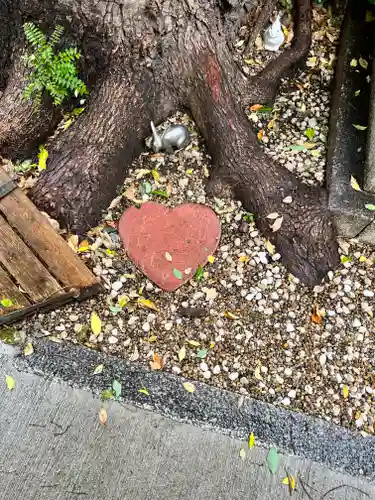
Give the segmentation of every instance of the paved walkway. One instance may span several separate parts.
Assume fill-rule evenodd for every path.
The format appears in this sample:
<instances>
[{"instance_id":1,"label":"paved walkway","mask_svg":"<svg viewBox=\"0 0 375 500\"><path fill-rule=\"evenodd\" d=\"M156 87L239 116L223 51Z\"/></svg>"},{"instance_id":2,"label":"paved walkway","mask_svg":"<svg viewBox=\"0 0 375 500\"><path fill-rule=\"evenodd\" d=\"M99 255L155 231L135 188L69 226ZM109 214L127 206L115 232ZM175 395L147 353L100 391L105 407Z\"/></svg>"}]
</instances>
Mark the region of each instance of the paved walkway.
<instances>
[{"instance_id":1,"label":"paved walkway","mask_svg":"<svg viewBox=\"0 0 375 500\"><path fill-rule=\"evenodd\" d=\"M290 498L288 487L281 483L285 469L297 475L297 489L293 494L294 499L320 500L329 489L341 487L323 498L330 500L360 500L375 497L375 486L365 480L335 472L308 460L282 455L278 473L274 477L264 465L267 449L256 445L243 462L239 456L239 450L244 442L188 424L178 423L153 412L114 402L107 405L108 417L107 425L103 426L98 421L99 400L93 397L89 391L71 388L67 384L48 381L41 377L16 370L15 360L0 355L0 500L75 500L82 497L91 500L148 500L152 499L175 500L281 500ZM16 388L8 393L5 383L5 375L12 375L16 380ZM310 497L300 488L299 478L303 478L312 488L307 487ZM366 495L348 486L362 489Z\"/></svg>"}]
</instances>

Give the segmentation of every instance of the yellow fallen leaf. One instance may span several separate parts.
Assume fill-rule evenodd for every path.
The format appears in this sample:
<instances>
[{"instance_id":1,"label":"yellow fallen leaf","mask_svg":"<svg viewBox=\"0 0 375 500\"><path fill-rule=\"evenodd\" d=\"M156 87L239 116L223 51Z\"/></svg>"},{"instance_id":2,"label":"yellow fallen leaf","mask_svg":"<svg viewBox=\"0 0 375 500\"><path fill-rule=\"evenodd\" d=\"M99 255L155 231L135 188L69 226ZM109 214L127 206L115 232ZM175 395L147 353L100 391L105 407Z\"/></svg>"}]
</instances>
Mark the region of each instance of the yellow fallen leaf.
<instances>
[{"instance_id":1,"label":"yellow fallen leaf","mask_svg":"<svg viewBox=\"0 0 375 500\"><path fill-rule=\"evenodd\" d=\"M90 324L91 322L91 329L93 333L97 338L101 332L101 320L97 313L93 311L91 315Z\"/></svg>"},{"instance_id":2,"label":"yellow fallen leaf","mask_svg":"<svg viewBox=\"0 0 375 500\"><path fill-rule=\"evenodd\" d=\"M208 262L212 264L215 262L215 257L211 255L209 255L207 259Z\"/></svg>"},{"instance_id":3,"label":"yellow fallen leaf","mask_svg":"<svg viewBox=\"0 0 375 500\"><path fill-rule=\"evenodd\" d=\"M137 392L139 392L148 396L149 396L149 390L148 392L147 388L142 388Z\"/></svg>"},{"instance_id":4,"label":"yellow fallen leaf","mask_svg":"<svg viewBox=\"0 0 375 500\"><path fill-rule=\"evenodd\" d=\"M362 68L366 70L368 67L368 62L364 59L361 57L359 59L359 63Z\"/></svg>"},{"instance_id":5,"label":"yellow fallen leaf","mask_svg":"<svg viewBox=\"0 0 375 500\"><path fill-rule=\"evenodd\" d=\"M249 256L245 255L246 256L240 256L239 259L240 262L247 263L249 260Z\"/></svg>"},{"instance_id":6,"label":"yellow fallen leaf","mask_svg":"<svg viewBox=\"0 0 375 500\"><path fill-rule=\"evenodd\" d=\"M290 490L292 491L295 490L296 484L296 480L294 476L287 476L282 480L282 484L288 485Z\"/></svg>"},{"instance_id":7,"label":"yellow fallen leaf","mask_svg":"<svg viewBox=\"0 0 375 500\"><path fill-rule=\"evenodd\" d=\"M186 340L186 344L187 343L192 346L194 347L198 347L200 346L200 342L193 340Z\"/></svg>"},{"instance_id":8,"label":"yellow fallen leaf","mask_svg":"<svg viewBox=\"0 0 375 500\"><path fill-rule=\"evenodd\" d=\"M178 356L180 362L184 360L182 359L185 359L186 355L186 349L184 345L179 351Z\"/></svg>"},{"instance_id":9,"label":"yellow fallen leaf","mask_svg":"<svg viewBox=\"0 0 375 500\"><path fill-rule=\"evenodd\" d=\"M321 154L321 152L319 150L315 149L316 150L311 150L311 155L315 157L319 157Z\"/></svg>"},{"instance_id":10,"label":"yellow fallen leaf","mask_svg":"<svg viewBox=\"0 0 375 500\"><path fill-rule=\"evenodd\" d=\"M223 313L224 317L225 317L229 319L234 320L239 319L239 316L238 316L233 313L229 311L226 311Z\"/></svg>"},{"instance_id":11,"label":"yellow fallen leaf","mask_svg":"<svg viewBox=\"0 0 375 500\"><path fill-rule=\"evenodd\" d=\"M263 377L261 375L261 366L262 366L260 362L259 361L254 371L254 377L258 380L262 381L263 379Z\"/></svg>"},{"instance_id":12,"label":"yellow fallen leaf","mask_svg":"<svg viewBox=\"0 0 375 500\"><path fill-rule=\"evenodd\" d=\"M154 168L151 172L152 175L156 184L158 184L160 180L160 176L159 172L155 169Z\"/></svg>"},{"instance_id":13,"label":"yellow fallen leaf","mask_svg":"<svg viewBox=\"0 0 375 500\"><path fill-rule=\"evenodd\" d=\"M350 63L350 66L353 67L357 67L358 61L356 59L352 59Z\"/></svg>"},{"instance_id":14,"label":"yellow fallen leaf","mask_svg":"<svg viewBox=\"0 0 375 500\"><path fill-rule=\"evenodd\" d=\"M83 252L87 252L89 249L89 242L86 240L85 240L81 242L78 247L78 252L83 253Z\"/></svg>"},{"instance_id":15,"label":"yellow fallen leaf","mask_svg":"<svg viewBox=\"0 0 375 500\"><path fill-rule=\"evenodd\" d=\"M144 177L150 173L151 173L151 170L147 169L140 169L136 175L136 179L140 179Z\"/></svg>"},{"instance_id":16,"label":"yellow fallen leaf","mask_svg":"<svg viewBox=\"0 0 375 500\"><path fill-rule=\"evenodd\" d=\"M366 262L367 260L368 259L364 256L362 255L359 257L359 261L362 262Z\"/></svg>"},{"instance_id":17,"label":"yellow fallen leaf","mask_svg":"<svg viewBox=\"0 0 375 500\"><path fill-rule=\"evenodd\" d=\"M142 306L144 307L158 312L159 310L154 303L150 300L142 298L139 298L137 302Z\"/></svg>"},{"instance_id":18,"label":"yellow fallen leaf","mask_svg":"<svg viewBox=\"0 0 375 500\"><path fill-rule=\"evenodd\" d=\"M71 249L75 252L79 251L78 250L78 236L73 234L69 236L67 242Z\"/></svg>"},{"instance_id":19,"label":"yellow fallen leaf","mask_svg":"<svg viewBox=\"0 0 375 500\"><path fill-rule=\"evenodd\" d=\"M105 425L107 421L108 417L106 410L103 408L102 407L99 411L99 420L102 425Z\"/></svg>"},{"instance_id":20,"label":"yellow fallen leaf","mask_svg":"<svg viewBox=\"0 0 375 500\"><path fill-rule=\"evenodd\" d=\"M156 342L157 340L157 336L155 335L153 335L147 338L147 340L148 342L153 343L151 342Z\"/></svg>"},{"instance_id":21,"label":"yellow fallen leaf","mask_svg":"<svg viewBox=\"0 0 375 500\"><path fill-rule=\"evenodd\" d=\"M271 129L275 127L276 121L276 113L274 117L274 118L268 122L267 127L269 129Z\"/></svg>"},{"instance_id":22,"label":"yellow fallen leaf","mask_svg":"<svg viewBox=\"0 0 375 500\"><path fill-rule=\"evenodd\" d=\"M172 257L170 253L166 252L165 253L165 257L167 261L172 262Z\"/></svg>"},{"instance_id":23,"label":"yellow fallen leaf","mask_svg":"<svg viewBox=\"0 0 375 500\"><path fill-rule=\"evenodd\" d=\"M261 141L262 141L264 134L264 130L262 129L258 131L257 136L258 140Z\"/></svg>"},{"instance_id":24,"label":"yellow fallen leaf","mask_svg":"<svg viewBox=\"0 0 375 500\"><path fill-rule=\"evenodd\" d=\"M245 460L246 456L246 452L245 452L244 448L241 448L239 451L239 455L242 460Z\"/></svg>"},{"instance_id":25,"label":"yellow fallen leaf","mask_svg":"<svg viewBox=\"0 0 375 500\"><path fill-rule=\"evenodd\" d=\"M349 396L349 389L347 385L344 385L342 391L343 396L346 400Z\"/></svg>"},{"instance_id":26,"label":"yellow fallen leaf","mask_svg":"<svg viewBox=\"0 0 375 500\"><path fill-rule=\"evenodd\" d=\"M309 149L311 149L317 146L316 145L315 143L304 142L306 143L303 143L304 148Z\"/></svg>"},{"instance_id":27,"label":"yellow fallen leaf","mask_svg":"<svg viewBox=\"0 0 375 500\"><path fill-rule=\"evenodd\" d=\"M274 255L275 253L275 246L268 240L266 240L265 245L265 247L270 254L270 255Z\"/></svg>"},{"instance_id":28,"label":"yellow fallen leaf","mask_svg":"<svg viewBox=\"0 0 375 500\"><path fill-rule=\"evenodd\" d=\"M356 179L352 176L351 175L350 182L351 186L354 190L359 191L361 191L361 189Z\"/></svg>"},{"instance_id":29,"label":"yellow fallen leaf","mask_svg":"<svg viewBox=\"0 0 375 500\"><path fill-rule=\"evenodd\" d=\"M16 387L16 383L15 379L11 376L6 375L6 382L8 390L11 391Z\"/></svg>"},{"instance_id":30,"label":"yellow fallen leaf","mask_svg":"<svg viewBox=\"0 0 375 500\"><path fill-rule=\"evenodd\" d=\"M252 449L255 445L255 438L254 433L251 433L249 436L248 444L250 449Z\"/></svg>"},{"instance_id":31,"label":"yellow fallen leaf","mask_svg":"<svg viewBox=\"0 0 375 500\"><path fill-rule=\"evenodd\" d=\"M104 364L100 364L96 366L93 372L94 376L96 374L101 374L103 372L104 368Z\"/></svg>"},{"instance_id":32,"label":"yellow fallen leaf","mask_svg":"<svg viewBox=\"0 0 375 500\"><path fill-rule=\"evenodd\" d=\"M34 353L34 349L32 343L28 343L25 347L24 350L24 354L25 356L29 356L33 354Z\"/></svg>"},{"instance_id":33,"label":"yellow fallen leaf","mask_svg":"<svg viewBox=\"0 0 375 500\"><path fill-rule=\"evenodd\" d=\"M196 389L194 385L190 382L187 382L183 383L183 386L186 391L190 393L196 392L195 391Z\"/></svg>"}]
</instances>

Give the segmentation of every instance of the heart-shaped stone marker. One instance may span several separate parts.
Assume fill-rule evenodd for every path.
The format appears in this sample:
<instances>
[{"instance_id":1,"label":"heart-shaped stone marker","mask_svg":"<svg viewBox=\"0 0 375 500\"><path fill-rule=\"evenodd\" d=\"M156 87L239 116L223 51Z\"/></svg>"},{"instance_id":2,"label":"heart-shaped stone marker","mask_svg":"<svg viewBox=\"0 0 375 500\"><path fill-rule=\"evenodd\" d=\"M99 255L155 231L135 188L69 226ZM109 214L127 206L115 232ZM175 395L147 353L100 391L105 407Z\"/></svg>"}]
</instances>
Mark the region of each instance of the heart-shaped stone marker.
<instances>
[{"instance_id":1,"label":"heart-shaped stone marker","mask_svg":"<svg viewBox=\"0 0 375 500\"><path fill-rule=\"evenodd\" d=\"M142 204L140 208L132 207L126 210L121 217L119 225L119 232L128 256L146 276L164 291L174 291L194 276L196 269L207 262L207 257L215 252L220 238L221 231L219 219L209 207L197 204L184 204L171 209L159 204L150 202Z\"/></svg>"}]
</instances>

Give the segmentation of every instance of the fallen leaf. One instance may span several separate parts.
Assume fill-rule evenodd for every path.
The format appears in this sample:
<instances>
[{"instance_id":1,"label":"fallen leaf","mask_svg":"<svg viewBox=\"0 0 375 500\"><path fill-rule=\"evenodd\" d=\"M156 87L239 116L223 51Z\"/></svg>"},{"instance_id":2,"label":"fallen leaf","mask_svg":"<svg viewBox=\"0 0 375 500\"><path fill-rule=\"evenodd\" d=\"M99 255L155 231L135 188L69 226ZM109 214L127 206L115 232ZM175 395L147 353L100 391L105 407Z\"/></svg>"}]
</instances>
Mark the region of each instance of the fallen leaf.
<instances>
[{"instance_id":1,"label":"fallen leaf","mask_svg":"<svg viewBox=\"0 0 375 500\"><path fill-rule=\"evenodd\" d=\"M152 357L152 361L150 361L150 366L153 371L160 370L165 366L165 362L163 358L159 355L155 353L154 353Z\"/></svg>"},{"instance_id":2,"label":"fallen leaf","mask_svg":"<svg viewBox=\"0 0 375 500\"><path fill-rule=\"evenodd\" d=\"M43 145L40 145L39 147L38 160L38 168L41 170L45 170L46 168L46 162L48 158L48 152Z\"/></svg>"},{"instance_id":3,"label":"fallen leaf","mask_svg":"<svg viewBox=\"0 0 375 500\"><path fill-rule=\"evenodd\" d=\"M194 385L190 382L187 382L183 383L183 386L186 391L190 393L196 392L195 391L196 389Z\"/></svg>"},{"instance_id":4,"label":"fallen leaf","mask_svg":"<svg viewBox=\"0 0 375 500\"><path fill-rule=\"evenodd\" d=\"M186 171L187 176L188 175L192 175L193 173L193 169L189 169L187 170Z\"/></svg>"},{"instance_id":5,"label":"fallen leaf","mask_svg":"<svg viewBox=\"0 0 375 500\"><path fill-rule=\"evenodd\" d=\"M161 190L153 190L152 193L152 195L159 196L163 198L169 198L169 193L167 191Z\"/></svg>"},{"instance_id":6,"label":"fallen leaf","mask_svg":"<svg viewBox=\"0 0 375 500\"><path fill-rule=\"evenodd\" d=\"M124 196L130 201L136 201L137 196L136 195L136 190L135 188L131 186L132 187L127 188L125 192L124 191Z\"/></svg>"},{"instance_id":7,"label":"fallen leaf","mask_svg":"<svg viewBox=\"0 0 375 500\"><path fill-rule=\"evenodd\" d=\"M304 145L299 144L295 144L290 146L286 149L289 149L296 152L300 152L305 150L306 149Z\"/></svg>"},{"instance_id":8,"label":"fallen leaf","mask_svg":"<svg viewBox=\"0 0 375 500\"><path fill-rule=\"evenodd\" d=\"M0 305L5 308L9 308L13 306L14 306L14 304L12 300L7 298L0 300Z\"/></svg>"},{"instance_id":9,"label":"fallen leaf","mask_svg":"<svg viewBox=\"0 0 375 500\"><path fill-rule=\"evenodd\" d=\"M274 118L268 122L267 127L269 129L271 129L275 127L276 121L276 113L274 117Z\"/></svg>"},{"instance_id":10,"label":"fallen leaf","mask_svg":"<svg viewBox=\"0 0 375 500\"><path fill-rule=\"evenodd\" d=\"M187 343L192 346L194 347L198 347L200 346L200 342L193 340L186 340L186 344Z\"/></svg>"},{"instance_id":11,"label":"fallen leaf","mask_svg":"<svg viewBox=\"0 0 375 500\"><path fill-rule=\"evenodd\" d=\"M184 358L185 360L186 354L186 349L184 345L179 351L178 356L180 362L182 362Z\"/></svg>"},{"instance_id":12,"label":"fallen leaf","mask_svg":"<svg viewBox=\"0 0 375 500\"><path fill-rule=\"evenodd\" d=\"M91 329L96 338L97 337L98 337L101 332L101 320L97 313L93 311L91 315L90 324L91 322Z\"/></svg>"},{"instance_id":13,"label":"fallen leaf","mask_svg":"<svg viewBox=\"0 0 375 500\"><path fill-rule=\"evenodd\" d=\"M149 392L146 388L142 388L137 392L139 392L148 396L149 396Z\"/></svg>"},{"instance_id":14,"label":"fallen leaf","mask_svg":"<svg viewBox=\"0 0 375 500\"><path fill-rule=\"evenodd\" d=\"M255 104L251 106L250 107L250 111L254 112L259 110L259 109L263 108L263 105L259 104Z\"/></svg>"},{"instance_id":15,"label":"fallen leaf","mask_svg":"<svg viewBox=\"0 0 375 500\"><path fill-rule=\"evenodd\" d=\"M159 310L157 307L151 300L142 298L138 298L137 303L139 304L143 307L148 309L153 310L158 312Z\"/></svg>"},{"instance_id":16,"label":"fallen leaf","mask_svg":"<svg viewBox=\"0 0 375 500\"><path fill-rule=\"evenodd\" d=\"M314 143L307 142L303 143L303 146L307 149L312 149L316 147L316 144Z\"/></svg>"},{"instance_id":17,"label":"fallen leaf","mask_svg":"<svg viewBox=\"0 0 375 500\"><path fill-rule=\"evenodd\" d=\"M24 354L25 356L29 356L33 354L34 352L33 344L32 343L28 343L25 347L24 350Z\"/></svg>"},{"instance_id":18,"label":"fallen leaf","mask_svg":"<svg viewBox=\"0 0 375 500\"><path fill-rule=\"evenodd\" d=\"M350 63L350 66L353 67L357 67L358 63L359 62L355 59L352 59Z\"/></svg>"},{"instance_id":19,"label":"fallen leaf","mask_svg":"<svg viewBox=\"0 0 375 500\"><path fill-rule=\"evenodd\" d=\"M354 94L356 97L359 96L361 91L360 90L357 90L357 92L356 90Z\"/></svg>"},{"instance_id":20,"label":"fallen leaf","mask_svg":"<svg viewBox=\"0 0 375 500\"><path fill-rule=\"evenodd\" d=\"M210 254L207 258L207 261L211 264L213 264L215 261L215 257L211 255Z\"/></svg>"},{"instance_id":21,"label":"fallen leaf","mask_svg":"<svg viewBox=\"0 0 375 500\"><path fill-rule=\"evenodd\" d=\"M287 204L291 204L292 202L292 197L290 196L285 197L282 201L283 201L283 203Z\"/></svg>"},{"instance_id":22,"label":"fallen leaf","mask_svg":"<svg viewBox=\"0 0 375 500\"><path fill-rule=\"evenodd\" d=\"M105 425L107 421L108 417L106 410L103 408L102 407L99 411L99 422L103 425Z\"/></svg>"},{"instance_id":23,"label":"fallen leaf","mask_svg":"<svg viewBox=\"0 0 375 500\"><path fill-rule=\"evenodd\" d=\"M181 280L183 276L182 272L179 270L175 268L173 270L173 274L176 278Z\"/></svg>"},{"instance_id":24,"label":"fallen leaf","mask_svg":"<svg viewBox=\"0 0 375 500\"><path fill-rule=\"evenodd\" d=\"M341 255L340 258L341 263L343 263L352 262L352 258L349 256L345 255Z\"/></svg>"},{"instance_id":25,"label":"fallen leaf","mask_svg":"<svg viewBox=\"0 0 375 500\"><path fill-rule=\"evenodd\" d=\"M78 250L78 236L73 234L68 237L67 242L71 249L75 252L79 251Z\"/></svg>"},{"instance_id":26,"label":"fallen leaf","mask_svg":"<svg viewBox=\"0 0 375 500\"><path fill-rule=\"evenodd\" d=\"M358 124L353 124L353 128L354 127L359 130L362 131L366 130L367 128L367 126L357 125Z\"/></svg>"},{"instance_id":27,"label":"fallen leaf","mask_svg":"<svg viewBox=\"0 0 375 500\"><path fill-rule=\"evenodd\" d=\"M371 211L375 211L375 205L373 204L365 204L365 208Z\"/></svg>"},{"instance_id":28,"label":"fallen leaf","mask_svg":"<svg viewBox=\"0 0 375 500\"><path fill-rule=\"evenodd\" d=\"M263 377L261 375L261 366L262 366L260 362L259 361L254 371L254 377L258 380L262 381L263 379Z\"/></svg>"},{"instance_id":29,"label":"fallen leaf","mask_svg":"<svg viewBox=\"0 0 375 500\"><path fill-rule=\"evenodd\" d=\"M315 157L319 157L321 154L322 153L318 150L316 149L311 151L311 155Z\"/></svg>"},{"instance_id":30,"label":"fallen leaf","mask_svg":"<svg viewBox=\"0 0 375 500\"><path fill-rule=\"evenodd\" d=\"M306 136L309 140L312 140L314 138L315 134L315 130L313 128L309 128L304 132Z\"/></svg>"},{"instance_id":31,"label":"fallen leaf","mask_svg":"<svg viewBox=\"0 0 375 500\"><path fill-rule=\"evenodd\" d=\"M238 316L233 313L229 311L225 311L223 314L223 316L227 318L233 320L235 320L239 319L239 316Z\"/></svg>"},{"instance_id":32,"label":"fallen leaf","mask_svg":"<svg viewBox=\"0 0 375 500\"><path fill-rule=\"evenodd\" d=\"M167 261L171 262L172 260L172 256L167 252L165 252L165 257Z\"/></svg>"},{"instance_id":33,"label":"fallen leaf","mask_svg":"<svg viewBox=\"0 0 375 500\"><path fill-rule=\"evenodd\" d=\"M262 141L264 134L264 130L262 129L258 131L257 136L258 140L261 141Z\"/></svg>"},{"instance_id":34,"label":"fallen leaf","mask_svg":"<svg viewBox=\"0 0 375 500\"><path fill-rule=\"evenodd\" d=\"M368 10L366 11L365 22L371 22L375 21L375 16L371 10Z\"/></svg>"},{"instance_id":35,"label":"fallen leaf","mask_svg":"<svg viewBox=\"0 0 375 500\"><path fill-rule=\"evenodd\" d=\"M106 389L102 391L101 396L101 400L103 401L107 400L111 400L115 399L115 397L112 390L110 389Z\"/></svg>"},{"instance_id":36,"label":"fallen leaf","mask_svg":"<svg viewBox=\"0 0 375 500\"><path fill-rule=\"evenodd\" d=\"M249 256L245 255L244 256L240 256L239 259L240 262L247 263L249 260Z\"/></svg>"},{"instance_id":37,"label":"fallen leaf","mask_svg":"<svg viewBox=\"0 0 375 500\"><path fill-rule=\"evenodd\" d=\"M351 175L350 182L351 186L354 190L359 191L361 191L361 189L356 179L352 176Z\"/></svg>"},{"instance_id":38,"label":"fallen leaf","mask_svg":"<svg viewBox=\"0 0 375 500\"><path fill-rule=\"evenodd\" d=\"M268 453L267 458L267 463L270 471L273 475L277 473L279 462L279 457L277 451L275 447L271 447Z\"/></svg>"},{"instance_id":39,"label":"fallen leaf","mask_svg":"<svg viewBox=\"0 0 375 500\"><path fill-rule=\"evenodd\" d=\"M93 372L93 375L100 374L102 373L104 369L104 365L102 364L98 364L100 365L97 365Z\"/></svg>"},{"instance_id":40,"label":"fallen leaf","mask_svg":"<svg viewBox=\"0 0 375 500\"><path fill-rule=\"evenodd\" d=\"M311 321L316 324L322 324L323 320L323 318L318 308L318 305L315 303L314 305L313 312L311 316Z\"/></svg>"},{"instance_id":41,"label":"fallen leaf","mask_svg":"<svg viewBox=\"0 0 375 500\"><path fill-rule=\"evenodd\" d=\"M136 175L136 179L140 179L151 173L152 172L148 169L140 169Z\"/></svg>"},{"instance_id":42,"label":"fallen leaf","mask_svg":"<svg viewBox=\"0 0 375 500\"><path fill-rule=\"evenodd\" d=\"M367 260L368 259L364 256L362 255L359 257L359 261L362 262L366 262Z\"/></svg>"},{"instance_id":43,"label":"fallen leaf","mask_svg":"<svg viewBox=\"0 0 375 500\"><path fill-rule=\"evenodd\" d=\"M78 252L82 253L85 252L89 251L89 242L86 240L85 240L81 242L78 247Z\"/></svg>"},{"instance_id":44,"label":"fallen leaf","mask_svg":"<svg viewBox=\"0 0 375 500\"><path fill-rule=\"evenodd\" d=\"M121 309L122 309L129 303L130 299L128 296L122 295L118 297L118 304Z\"/></svg>"},{"instance_id":45,"label":"fallen leaf","mask_svg":"<svg viewBox=\"0 0 375 500\"><path fill-rule=\"evenodd\" d=\"M201 359L203 359L207 356L208 350L206 349L200 349L199 351L198 349L196 356Z\"/></svg>"},{"instance_id":46,"label":"fallen leaf","mask_svg":"<svg viewBox=\"0 0 375 500\"><path fill-rule=\"evenodd\" d=\"M268 240L266 240L265 243L265 247L270 254L271 255L275 254L275 246Z\"/></svg>"},{"instance_id":47,"label":"fallen leaf","mask_svg":"<svg viewBox=\"0 0 375 500\"><path fill-rule=\"evenodd\" d=\"M151 342L156 342L157 340L157 336L155 335L153 335L147 338L147 340L148 342L153 343Z\"/></svg>"},{"instance_id":48,"label":"fallen leaf","mask_svg":"<svg viewBox=\"0 0 375 500\"><path fill-rule=\"evenodd\" d=\"M12 376L6 375L6 382L8 390L11 391L16 387L16 381Z\"/></svg>"},{"instance_id":49,"label":"fallen leaf","mask_svg":"<svg viewBox=\"0 0 375 500\"><path fill-rule=\"evenodd\" d=\"M280 217L275 220L274 224L270 225L270 227L274 233L275 232L278 231L281 227L283 221L283 217Z\"/></svg>"},{"instance_id":50,"label":"fallen leaf","mask_svg":"<svg viewBox=\"0 0 375 500\"><path fill-rule=\"evenodd\" d=\"M246 456L246 452L245 452L244 448L241 448L239 451L239 455L242 460L245 460Z\"/></svg>"},{"instance_id":51,"label":"fallen leaf","mask_svg":"<svg viewBox=\"0 0 375 500\"><path fill-rule=\"evenodd\" d=\"M317 62L317 57L309 57L308 59L307 57L306 65L309 67L315 67L315 66Z\"/></svg>"},{"instance_id":52,"label":"fallen leaf","mask_svg":"<svg viewBox=\"0 0 375 500\"><path fill-rule=\"evenodd\" d=\"M252 449L255 445L255 438L254 433L252 433L249 435L248 444L250 449Z\"/></svg>"},{"instance_id":53,"label":"fallen leaf","mask_svg":"<svg viewBox=\"0 0 375 500\"><path fill-rule=\"evenodd\" d=\"M295 477L290 475L290 476L285 477L282 481L282 484L290 486L289 487L289 490L291 494L295 489L296 485L296 481Z\"/></svg>"},{"instance_id":54,"label":"fallen leaf","mask_svg":"<svg viewBox=\"0 0 375 500\"><path fill-rule=\"evenodd\" d=\"M270 219L277 219L279 216L280 215L276 212L272 213L268 214L270 215L265 216Z\"/></svg>"},{"instance_id":55,"label":"fallen leaf","mask_svg":"<svg viewBox=\"0 0 375 500\"><path fill-rule=\"evenodd\" d=\"M112 390L115 397L117 399L121 396L122 386L120 382L115 379L114 378L112 385Z\"/></svg>"},{"instance_id":56,"label":"fallen leaf","mask_svg":"<svg viewBox=\"0 0 375 500\"><path fill-rule=\"evenodd\" d=\"M160 176L159 172L155 169L154 168L151 172L152 175L154 179L155 183L157 183L158 184L160 180Z\"/></svg>"},{"instance_id":57,"label":"fallen leaf","mask_svg":"<svg viewBox=\"0 0 375 500\"><path fill-rule=\"evenodd\" d=\"M195 273L195 278L198 282L202 280L203 278L204 273L203 269L201 265L199 265Z\"/></svg>"},{"instance_id":58,"label":"fallen leaf","mask_svg":"<svg viewBox=\"0 0 375 500\"><path fill-rule=\"evenodd\" d=\"M366 70L368 69L368 62L364 59L362 58L363 57L359 58L359 63L362 68Z\"/></svg>"},{"instance_id":59,"label":"fallen leaf","mask_svg":"<svg viewBox=\"0 0 375 500\"><path fill-rule=\"evenodd\" d=\"M343 396L346 400L349 396L349 389L347 385L344 385L342 391Z\"/></svg>"},{"instance_id":60,"label":"fallen leaf","mask_svg":"<svg viewBox=\"0 0 375 500\"><path fill-rule=\"evenodd\" d=\"M133 362L138 360L139 358L139 352L137 346L135 346L134 351L130 357L129 356L129 361Z\"/></svg>"}]
</instances>

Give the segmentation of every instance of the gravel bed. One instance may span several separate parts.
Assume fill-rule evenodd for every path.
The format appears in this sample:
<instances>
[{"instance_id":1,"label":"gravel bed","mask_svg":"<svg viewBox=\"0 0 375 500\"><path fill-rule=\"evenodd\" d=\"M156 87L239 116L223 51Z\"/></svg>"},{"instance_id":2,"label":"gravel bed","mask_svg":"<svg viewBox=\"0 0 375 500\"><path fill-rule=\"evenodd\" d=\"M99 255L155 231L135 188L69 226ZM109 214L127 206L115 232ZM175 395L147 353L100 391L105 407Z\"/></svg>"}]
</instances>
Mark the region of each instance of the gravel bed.
<instances>
[{"instance_id":1,"label":"gravel bed","mask_svg":"<svg viewBox=\"0 0 375 500\"><path fill-rule=\"evenodd\" d=\"M139 361L190 378L296 410L316 415L342 425L373 434L375 421L374 320L374 252L355 241L340 241L342 265L338 271L330 272L323 284L312 289L303 286L285 270L273 248L257 231L251 214L247 214L234 199L207 199L205 193L209 162L203 144L187 116L177 115L173 120L186 123L193 132L193 143L174 155L145 153L134 163L120 192L105 215L102 226L92 230L88 238L90 249L81 244L80 254L104 285L107 293L81 304L73 304L47 314L40 314L17 325L30 339L47 335L54 341L78 342L131 361ZM185 202L205 203L213 208L222 222L222 237L218 250L199 278L192 280L173 293L164 293L147 280L124 255L114 225L122 211L136 200L148 198L172 206ZM256 131L264 130L262 141L265 151L309 183L323 183L330 94L338 32L331 24L325 10L319 9L314 16L314 39L307 65L291 80L284 80L272 114L249 111L250 120ZM90 316L94 310L102 320L102 331L97 337L90 331ZM159 191L159 195L149 195L150 189ZM255 48L257 58L263 52Z\"/></svg>"}]
</instances>

